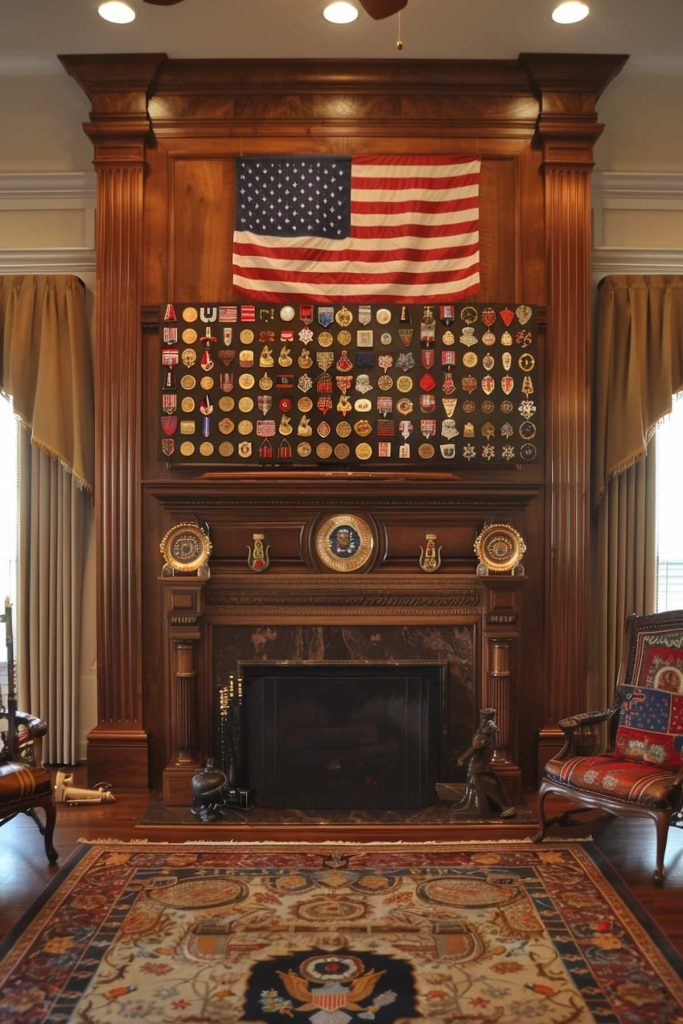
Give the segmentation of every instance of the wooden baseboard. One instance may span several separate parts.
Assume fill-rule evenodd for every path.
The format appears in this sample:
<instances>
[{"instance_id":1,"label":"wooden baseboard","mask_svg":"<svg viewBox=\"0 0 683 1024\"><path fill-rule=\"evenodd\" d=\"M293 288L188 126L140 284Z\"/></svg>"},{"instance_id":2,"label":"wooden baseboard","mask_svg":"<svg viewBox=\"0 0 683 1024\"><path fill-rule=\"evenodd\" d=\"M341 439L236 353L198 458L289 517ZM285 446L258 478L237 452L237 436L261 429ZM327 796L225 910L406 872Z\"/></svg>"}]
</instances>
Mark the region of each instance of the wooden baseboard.
<instances>
[{"instance_id":1,"label":"wooden baseboard","mask_svg":"<svg viewBox=\"0 0 683 1024\"><path fill-rule=\"evenodd\" d=\"M88 734L87 773L87 784L91 787L103 782L110 783L115 794L118 788L133 791L141 791L149 789L149 764L148 735L144 730L132 729L107 730L98 726Z\"/></svg>"}]
</instances>

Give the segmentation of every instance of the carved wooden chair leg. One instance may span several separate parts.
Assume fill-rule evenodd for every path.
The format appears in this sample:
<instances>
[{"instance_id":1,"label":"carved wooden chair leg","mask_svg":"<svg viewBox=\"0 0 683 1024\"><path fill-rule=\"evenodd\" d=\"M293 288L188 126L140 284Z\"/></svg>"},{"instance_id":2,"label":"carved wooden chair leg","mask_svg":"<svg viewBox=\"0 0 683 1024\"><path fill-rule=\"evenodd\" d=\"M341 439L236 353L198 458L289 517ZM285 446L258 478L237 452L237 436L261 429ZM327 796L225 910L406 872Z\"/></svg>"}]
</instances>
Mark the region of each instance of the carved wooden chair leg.
<instances>
[{"instance_id":1,"label":"carved wooden chair leg","mask_svg":"<svg viewBox=\"0 0 683 1024\"><path fill-rule=\"evenodd\" d=\"M532 841L535 843L539 843L543 840L548 823L545 821L544 812L544 803L548 792L542 784L539 792L537 805L539 822L539 828L537 832L533 837Z\"/></svg>"},{"instance_id":2,"label":"carved wooden chair leg","mask_svg":"<svg viewBox=\"0 0 683 1024\"><path fill-rule=\"evenodd\" d=\"M32 807L25 810L24 813L30 818L31 818L36 825L41 835L45 836L45 827L36 812L34 807Z\"/></svg>"},{"instance_id":3,"label":"carved wooden chair leg","mask_svg":"<svg viewBox=\"0 0 683 1024\"><path fill-rule=\"evenodd\" d=\"M668 836L669 822L669 813L665 810L656 812L655 820L657 837L656 842L656 866L653 877L656 885L662 884L664 876L664 859Z\"/></svg>"},{"instance_id":4,"label":"carved wooden chair leg","mask_svg":"<svg viewBox=\"0 0 683 1024\"><path fill-rule=\"evenodd\" d=\"M44 806L46 819L44 829L40 830L44 837L44 842L46 854L50 863L55 863L58 859L59 855L53 844L53 837L56 821L56 806L52 798L42 806Z\"/></svg>"}]
</instances>

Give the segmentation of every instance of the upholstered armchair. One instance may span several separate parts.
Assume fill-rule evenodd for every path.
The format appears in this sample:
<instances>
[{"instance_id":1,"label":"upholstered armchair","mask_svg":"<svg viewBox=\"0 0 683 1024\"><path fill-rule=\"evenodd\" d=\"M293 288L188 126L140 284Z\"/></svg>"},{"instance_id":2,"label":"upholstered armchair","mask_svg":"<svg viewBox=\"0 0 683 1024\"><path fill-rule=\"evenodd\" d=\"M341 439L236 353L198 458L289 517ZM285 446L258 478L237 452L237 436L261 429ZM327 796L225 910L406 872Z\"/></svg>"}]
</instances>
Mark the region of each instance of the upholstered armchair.
<instances>
[{"instance_id":1,"label":"upholstered armchair","mask_svg":"<svg viewBox=\"0 0 683 1024\"><path fill-rule=\"evenodd\" d=\"M551 794L562 796L586 810L597 809L616 815L651 818L656 824L656 864L653 881L660 884L664 875L664 859L669 826L681 823L683 772L683 609L646 616L632 616L627 620L625 642L614 701L608 710L575 715L560 722L566 741L560 753L545 765L538 795L539 831L533 840L541 842L549 825L570 822L575 808L549 820L545 818L545 800Z\"/></svg>"},{"instance_id":2,"label":"upholstered armchair","mask_svg":"<svg viewBox=\"0 0 683 1024\"><path fill-rule=\"evenodd\" d=\"M7 693L6 706L0 706L0 825L4 824L23 811L34 820L44 838L46 854L50 863L58 860L58 854L53 845L53 835L56 817L56 811L50 773L40 765L41 741L47 730L46 722L17 710L14 677L12 618L11 606L8 599L0 622L4 622L7 653ZM45 826L40 820L36 812L38 806L45 811Z\"/></svg>"}]
</instances>

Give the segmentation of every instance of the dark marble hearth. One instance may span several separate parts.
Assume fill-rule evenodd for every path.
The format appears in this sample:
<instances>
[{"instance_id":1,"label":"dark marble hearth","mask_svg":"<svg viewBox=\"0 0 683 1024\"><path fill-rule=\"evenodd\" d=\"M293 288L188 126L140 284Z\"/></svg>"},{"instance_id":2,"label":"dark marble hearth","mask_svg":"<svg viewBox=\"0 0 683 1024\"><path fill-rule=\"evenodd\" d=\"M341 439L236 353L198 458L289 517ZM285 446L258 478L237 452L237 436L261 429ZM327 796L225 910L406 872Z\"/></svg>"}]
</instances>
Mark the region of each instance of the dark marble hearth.
<instances>
[{"instance_id":1,"label":"dark marble hearth","mask_svg":"<svg viewBox=\"0 0 683 1024\"><path fill-rule=\"evenodd\" d=\"M380 824L393 825L433 825L464 824L532 824L537 820L534 814L526 805L517 806L515 818L503 820L496 816L485 819L474 816L469 812L458 812L446 801L415 810L308 810L253 807L247 810L231 807L224 810L217 821L203 823L191 811L189 807L167 807L160 800L151 804L141 825L195 825L199 828L207 827L246 825L259 826L370 825Z\"/></svg>"}]
</instances>

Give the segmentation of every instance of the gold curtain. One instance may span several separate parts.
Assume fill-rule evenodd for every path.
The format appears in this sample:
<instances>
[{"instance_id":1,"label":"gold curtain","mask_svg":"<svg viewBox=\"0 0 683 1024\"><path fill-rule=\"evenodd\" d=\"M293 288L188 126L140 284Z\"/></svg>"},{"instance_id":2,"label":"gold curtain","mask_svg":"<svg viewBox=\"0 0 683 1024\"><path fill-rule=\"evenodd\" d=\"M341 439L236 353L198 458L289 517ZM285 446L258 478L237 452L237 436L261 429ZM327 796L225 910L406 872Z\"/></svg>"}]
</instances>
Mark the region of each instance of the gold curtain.
<instances>
[{"instance_id":1,"label":"gold curtain","mask_svg":"<svg viewBox=\"0 0 683 1024\"><path fill-rule=\"evenodd\" d=\"M672 395L683 388L683 276L638 276L606 277L599 286L594 371L594 429L593 464L595 601L590 706L606 706L611 699L619 663L626 616L630 613L644 614L654 611L656 574L654 429L659 419L671 411Z\"/></svg>"},{"instance_id":2,"label":"gold curtain","mask_svg":"<svg viewBox=\"0 0 683 1024\"><path fill-rule=\"evenodd\" d=\"M74 275L15 275L0 278L0 388L12 397L14 410L30 432L31 442L61 461L82 487L92 490L94 471L93 372L87 333L84 286Z\"/></svg>"},{"instance_id":3,"label":"gold curtain","mask_svg":"<svg viewBox=\"0 0 683 1024\"><path fill-rule=\"evenodd\" d=\"M73 764L76 760L78 690L80 671L83 566L86 535L92 524L93 512L88 492L92 492L94 463L94 424L92 360L87 331L84 287L76 277L70 276L13 276L0 278L0 388L12 398L14 409L22 423L19 451L19 569L18 592L18 687L20 704L49 723L43 752L47 762Z\"/></svg>"}]
</instances>

